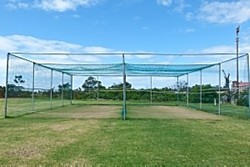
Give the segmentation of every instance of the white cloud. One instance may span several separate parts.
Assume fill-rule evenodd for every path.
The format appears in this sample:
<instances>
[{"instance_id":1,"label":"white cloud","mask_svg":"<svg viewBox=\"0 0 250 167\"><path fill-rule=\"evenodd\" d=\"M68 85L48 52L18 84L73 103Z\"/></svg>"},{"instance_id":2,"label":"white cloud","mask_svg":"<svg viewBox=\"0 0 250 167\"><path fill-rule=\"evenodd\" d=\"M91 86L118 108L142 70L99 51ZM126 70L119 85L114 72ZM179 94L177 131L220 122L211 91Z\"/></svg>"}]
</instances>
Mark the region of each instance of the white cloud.
<instances>
[{"instance_id":1,"label":"white cloud","mask_svg":"<svg viewBox=\"0 0 250 167\"><path fill-rule=\"evenodd\" d=\"M231 46L222 45L220 46L215 46L208 48L202 50L203 53L231 53L235 52L235 47Z\"/></svg>"},{"instance_id":2,"label":"white cloud","mask_svg":"<svg viewBox=\"0 0 250 167\"><path fill-rule=\"evenodd\" d=\"M91 53L95 52L99 53L97 52L101 53L99 52L103 53L112 52L112 50L108 48L100 47L96 46L93 46L89 47L85 47L83 50L86 52L93 52Z\"/></svg>"},{"instance_id":3,"label":"white cloud","mask_svg":"<svg viewBox=\"0 0 250 167\"><path fill-rule=\"evenodd\" d=\"M182 13L183 12L185 8L190 7L185 1L186 0L175 0L176 6L174 9L176 12Z\"/></svg>"},{"instance_id":4,"label":"white cloud","mask_svg":"<svg viewBox=\"0 0 250 167\"><path fill-rule=\"evenodd\" d=\"M236 1L225 2L217 1L209 2L211 1L205 1L201 6L198 13L198 19L208 21L206 22L222 24L223 23L234 23L239 24L247 21L250 20L250 1L246 0L240 0Z\"/></svg>"},{"instance_id":5,"label":"white cloud","mask_svg":"<svg viewBox=\"0 0 250 167\"><path fill-rule=\"evenodd\" d=\"M70 10L75 10L79 7L88 7L90 6L95 5L101 0L9 0L6 6L12 9L25 8L36 8L41 9L46 11L50 11L63 12Z\"/></svg>"},{"instance_id":6,"label":"white cloud","mask_svg":"<svg viewBox=\"0 0 250 167\"><path fill-rule=\"evenodd\" d=\"M136 55L137 58L144 59L150 59L154 56L152 55L146 54L148 55Z\"/></svg>"},{"instance_id":7,"label":"white cloud","mask_svg":"<svg viewBox=\"0 0 250 167\"><path fill-rule=\"evenodd\" d=\"M164 6L170 6L173 2L173 0L157 0L157 3Z\"/></svg>"},{"instance_id":8,"label":"white cloud","mask_svg":"<svg viewBox=\"0 0 250 167\"><path fill-rule=\"evenodd\" d=\"M184 1L186 0L157 0L156 2L160 5L162 5L168 7L173 6L173 11L180 13L182 13L185 8L189 7L189 5Z\"/></svg>"},{"instance_id":9,"label":"white cloud","mask_svg":"<svg viewBox=\"0 0 250 167\"><path fill-rule=\"evenodd\" d=\"M9 0L9 1L6 5L7 7L11 9L15 9L20 8L25 9L30 7L29 4L29 3L18 0Z\"/></svg>"},{"instance_id":10,"label":"white cloud","mask_svg":"<svg viewBox=\"0 0 250 167\"><path fill-rule=\"evenodd\" d=\"M50 52L54 53L63 52L69 53L70 52L78 52L76 53L83 52L81 53L88 52L110 52L113 50L98 46L91 46L85 47L78 44L70 43L61 41L51 40L47 40L36 38L31 36L15 35L11 35L9 36L0 36L0 85L4 85L5 80L6 58L6 54L9 52ZM29 59L34 60L41 62L48 62L71 63L75 62L82 63L98 63L101 61L101 57L92 56L90 55L80 56L57 55L46 55L40 56L34 55L30 55Z\"/></svg>"},{"instance_id":11,"label":"white cloud","mask_svg":"<svg viewBox=\"0 0 250 167\"><path fill-rule=\"evenodd\" d=\"M81 50L83 49L82 46L75 44L60 41L50 40L44 40L29 36L16 35L12 35L10 36L0 36L0 42L1 46L5 46L0 48L0 51L16 51L33 52L41 51L52 52L59 51L64 52L77 50Z\"/></svg>"},{"instance_id":12,"label":"white cloud","mask_svg":"<svg viewBox=\"0 0 250 167\"><path fill-rule=\"evenodd\" d=\"M85 47L78 44L70 43L62 41L52 40L46 40L37 38L30 36L16 35L12 35L10 36L0 36L0 46L1 44L0 52L13 52L17 51L28 52L108 52L112 50L107 48L106 48L98 46L91 46Z\"/></svg>"}]
</instances>

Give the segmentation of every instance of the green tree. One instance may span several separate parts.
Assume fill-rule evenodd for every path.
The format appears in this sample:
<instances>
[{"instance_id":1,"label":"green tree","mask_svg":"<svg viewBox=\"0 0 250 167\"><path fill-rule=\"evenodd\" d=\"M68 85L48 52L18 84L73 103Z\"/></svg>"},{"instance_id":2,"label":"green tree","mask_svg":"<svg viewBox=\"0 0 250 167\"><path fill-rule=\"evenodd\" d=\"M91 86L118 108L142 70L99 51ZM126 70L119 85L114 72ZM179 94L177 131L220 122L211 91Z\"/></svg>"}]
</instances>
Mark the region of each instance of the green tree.
<instances>
[{"instance_id":1,"label":"green tree","mask_svg":"<svg viewBox=\"0 0 250 167\"><path fill-rule=\"evenodd\" d=\"M5 96L5 86L0 86L0 98L4 98Z\"/></svg>"},{"instance_id":2,"label":"green tree","mask_svg":"<svg viewBox=\"0 0 250 167\"><path fill-rule=\"evenodd\" d=\"M14 81L18 86L22 83L25 83L25 80L23 80L22 75L15 75Z\"/></svg>"},{"instance_id":3,"label":"green tree","mask_svg":"<svg viewBox=\"0 0 250 167\"><path fill-rule=\"evenodd\" d=\"M61 96L62 91L65 93L63 94L65 99L70 99L70 95L71 85L70 83L64 83L66 84L58 85L59 93Z\"/></svg>"},{"instance_id":4,"label":"green tree","mask_svg":"<svg viewBox=\"0 0 250 167\"><path fill-rule=\"evenodd\" d=\"M95 78L91 76L89 76L85 81L82 86L82 87L84 90L85 91L91 92L89 91L93 90L97 90L96 89L101 87L102 88L104 87L102 86L101 85L101 81L99 81Z\"/></svg>"},{"instance_id":5,"label":"green tree","mask_svg":"<svg viewBox=\"0 0 250 167\"><path fill-rule=\"evenodd\" d=\"M202 85L202 101L205 103L213 103L215 98L219 97L218 96L217 92L215 91L219 89L216 87L211 86L210 84L205 84L207 85ZM196 85L190 88L190 102L197 103L200 101L200 85Z\"/></svg>"},{"instance_id":6,"label":"green tree","mask_svg":"<svg viewBox=\"0 0 250 167\"><path fill-rule=\"evenodd\" d=\"M119 89L117 90L123 89L123 83L115 84L115 83L109 88L112 89ZM132 88L132 84L131 84L128 82L126 82L126 89L131 89Z\"/></svg>"}]
</instances>

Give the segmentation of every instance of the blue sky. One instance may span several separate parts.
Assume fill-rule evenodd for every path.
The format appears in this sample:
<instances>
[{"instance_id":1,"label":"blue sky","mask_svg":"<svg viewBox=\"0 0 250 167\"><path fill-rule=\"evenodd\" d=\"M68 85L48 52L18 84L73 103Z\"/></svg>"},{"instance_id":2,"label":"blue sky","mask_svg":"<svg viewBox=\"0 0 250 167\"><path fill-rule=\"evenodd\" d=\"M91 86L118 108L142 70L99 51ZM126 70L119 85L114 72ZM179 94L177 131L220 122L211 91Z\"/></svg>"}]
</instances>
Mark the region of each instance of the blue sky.
<instances>
[{"instance_id":1,"label":"blue sky","mask_svg":"<svg viewBox=\"0 0 250 167\"><path fill-rule=\"evenodd\" d=\"M89 52L123 51L134 52L138 52L142 51L149 52L179 53L200 52L235 52L235 30L238 25L241 25L240 38L240 52L250 52L250 1L246 0L194 0L190 1L186 0L1 0L0 3L0 70L3 74L5 70L5 56L8 51L24 51L39 52L43 51Z\"/></svg>"}]
</instances>

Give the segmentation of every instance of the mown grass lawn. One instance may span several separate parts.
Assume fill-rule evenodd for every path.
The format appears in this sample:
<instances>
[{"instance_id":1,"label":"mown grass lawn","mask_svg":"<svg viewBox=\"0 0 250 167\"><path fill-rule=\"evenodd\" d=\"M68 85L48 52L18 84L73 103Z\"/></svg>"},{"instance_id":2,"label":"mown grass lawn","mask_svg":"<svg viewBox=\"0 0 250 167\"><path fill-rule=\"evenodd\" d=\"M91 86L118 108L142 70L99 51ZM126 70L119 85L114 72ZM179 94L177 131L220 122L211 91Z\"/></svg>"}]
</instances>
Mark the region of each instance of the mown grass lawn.
<instances>
[{"instance_id":1,"label":"mown grass lawn","mask_svg":"<svg viewBox=\"0 0 250 167\"><path fill-rule=\"evenodd\" d=\"M234 118L205 113L198 111L183 109L177 107L155 106L128 106L128 120L124 121L120 119L121 110L120 106L96 106L74 105L35 113L14 118L0 119L0 165L7 165L102 165L106 166L115 165L122 165L126 166L137 165L157 165L182 166L186 165L219 166L246 166L250 164L250 121Z\"/></svg>"}]
</instances>

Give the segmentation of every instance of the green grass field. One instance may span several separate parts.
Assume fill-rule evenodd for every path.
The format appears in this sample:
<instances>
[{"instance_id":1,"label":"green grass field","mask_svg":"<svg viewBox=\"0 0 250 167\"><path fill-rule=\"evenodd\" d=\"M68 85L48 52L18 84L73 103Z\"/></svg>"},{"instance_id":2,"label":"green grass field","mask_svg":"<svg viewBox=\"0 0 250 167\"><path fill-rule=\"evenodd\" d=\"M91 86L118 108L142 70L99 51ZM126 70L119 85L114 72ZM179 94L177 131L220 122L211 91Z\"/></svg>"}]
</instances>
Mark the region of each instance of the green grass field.
<instances>
[{"instance_id":1,"label":"green grass field","mask_svg":"<svg viewBox=\"0 0 250 167\"><path fill-rule=\"evenodd\" d=\"M128 120L124 121L121 120L121 105L80 105L67 106L50 110L41 110L37 112L7 119L0 118L0 164L12 166L23 165L31 166L38 165L49 166L62 165L84 165L125 166L138 165L143 166L148 165L189 166L248 166L250 162L250 121L233 117L221 116L201 111L173 106L148 106L134 105L128 106ZM3 101L0 101L0 105L3 106Z\"/></svg>"}]
</instances>

